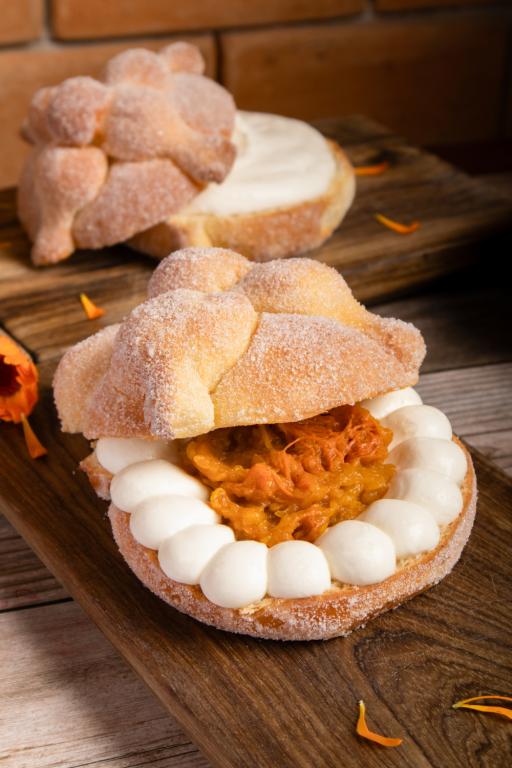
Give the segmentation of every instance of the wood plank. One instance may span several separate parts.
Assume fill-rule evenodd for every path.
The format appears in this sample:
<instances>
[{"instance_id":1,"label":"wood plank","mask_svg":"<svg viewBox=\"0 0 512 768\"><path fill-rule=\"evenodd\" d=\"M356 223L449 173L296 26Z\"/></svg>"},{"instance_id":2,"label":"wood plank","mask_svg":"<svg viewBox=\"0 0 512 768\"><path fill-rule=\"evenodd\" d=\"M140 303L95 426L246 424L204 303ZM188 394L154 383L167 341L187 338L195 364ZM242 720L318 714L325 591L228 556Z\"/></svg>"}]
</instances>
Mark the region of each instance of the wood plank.
<instances>
[{"instance_id":1,"label":"wood plank","mask_svg":"<svg viewBox=\"0 0 512 768\"><path fill-rule=\"evenodd\" d=\"M28 463L20 429L5 423L0 431L0 511L4 512L68 591L82 606L216 765L244 767L333 765L414 766L475 765L483 749L491 765L498 764L508 747L501 723L450 711L450 702L483 687L497 692L510 688L511 661L508 651L511 565L505 549L505 536L510 530L511 490L504 477L479 460L481 499L478 527L461 565L441 586L344 640L306 644L265 643L219 633L184 617L150 595L126 568L113 543L103 505L75 467L89 449L83 437L60 434L48 385L58 356L65 347L106 323L119 319L142 298L152 263L121 248L86 254L50 270L36 270L27 265L27 245L13 218L8 196L0 201L0 215L13 245L5 250L6 277L0 284L0 317L9 331L38 355L42 377L41 401L31 421L50 452L46 458ZM490 366L487 373L476 368L483 362L511 361L502 348L493 345L488 356L470 348L487 348L486 337L500 326L497 312L489 322L468 324L460 320L485 304L458 302L448 290L443 309L431 320L438 307L431 297L409 312L429 329L435 358L426 385L433 397L448 401L452 417L470 429L476 405L485 430L501 429L508 366ZM407 746L396 752L382 752L358 741L354 736L355 702L364 697L377 729L406 736ZM450 362L441 352L444 318L454 333L447 350L458 349L477 392L493 387L492 376L497 377L496 393L483 405L473 399L467 407L454 396L466 379L445 372ZM103 320L86 322L76 296L84 289L109 311ZM356 120L345 123L347 140L356 149L361 145L361 124ZM378 127L373 129L372 142L401 142ZM370 267L360 261L361 286ZM465 332L472 343L459 343ZM450 641L450 631L457 636L457 644ZM397 301L388 310L400 309ZM38 615L39 607L26 612ZM406 184L401 195L407 200Z\"/></svg>"},{"instance_id":2,"label":"wood plank","mask_svg":"<svg viewBox=\"0 0 512 768\"><path fill-rule=\"evenodd\" d=\"M68 602L64 604L10 612L0 616L0 662L2 670L2 727L0 733L0 764L5 768L73 768L101 765L105 768L135 768L142 765L164 768L204 768L208 763L144 685L128 667L76 603Z\"/></svg>"},{"instance_id":3,"label":"wood plank","mask_svg":"<svg viewBox=\"0 0 512 768\"><path fill-rule=\"evenodd\" d=\"M363 300L373 299L410 289L475 261L482 252L477 245L488 235L510 230L510 213L501 217L499 212L511 206L509 200L477 179L471 178L433 155L410 145L364 118L356 116L341 120L326 120L315 123L321 130L344 146L355 165L365 164L377 159L388 159L393 167L381 176L359 178L355 203L339 229L313 256L339 269ZM377 211L403 222L420 221L421 228L411 236L399 236L381 227L372 217ZM498 206L487 223L487 204L484 200L489 194L494 197L494 203Z\"/></svg>"},{"instance_id":4,"label":"wood plank","mask_svg":"<svg viewBox=\"0 0 512 768\"><path fill-rule=\"evenodd\" d=\"M472 445L484 455L485 455L506 474L512 475L512 430L500 430L495 432L488 432L471 435L470 440Z\"/></svg>"},{"instance_id":5,"label":"wood plank","mask_svg":"<svg viewBox=\"0 0 512 768\"><path fill-rule=\"evenodd\" d=\"M418 296L380 304L375 308L380 314L397 316L419 325L429 348L419 387L426 401L447 411L453 423L455 431L508 472L512 471L512 435L508 408L510 384L510 366L479 365L510 360L510 347L504 334L497 334L495 328L507 325L512 319L510 304L505 295L506 286L495 282L492 276L477 269L444 280L434 288ZM5 549L0 549L0 607L9 608L62 598L66 593L44 567L39 564L21 538L8 544L15 553L10 557ZM97 325L86 322L74 296L65 332L74 334L79 338ZM53 344L52 350L57 354L62 343L55 344L55 328L49 336L42 330L35 342ZM49 383L53 369L54 358L41 366L43 381ZM51 277L51 272L35 273L45 279ZM463 369L456 372L449 371L455 364ZM447 370L447 376L430 373ZM26 322L37 324L28 314ZM45 289L52 290L50 280ZM481 399L481 390L488 394ZM2 531L9 524L4 520Z\"/></svg>"},{"instance_id":6,"label":"wood plank","mask_svg":"<svg viewBox=\"0 0 512 768\"><path fill-rule=\"evenodd\" d=\"M341 142L356 165L385 157L391 162L391 169L380 177L360 177L355 202L345 221L329 241L310 255L342 270L358 297L365 300L380 298L424 283L474 261L483 243L492 235L510 228L511 202L497 192L432 155L411 146L385 129L361 117L351 117L336 121L324 121L320 128ZM62 313L68 315L81 289L97 293L100 301L111 300L112 320L142 299L146 279L154 264L151 260L120 247L89 253L76 254L71 260L46 270L36 270L28 263L28 243L15 219L13 191L0 192L0 242L4 244L2 259L3 278L0 285L1 319L10 323L10 331L45 356L57 353L50 341L48 350L36 330L44 326L48 336L53 337L53 328L62 325ZM405 222L418 218L423 225L411 236L400 236L384 228L374 220L373 214L379 211ZM67 342L73 341L73 328L69 328Z\"/></svg>"},{"instance_id":7,"label":"wood plank","mask_svg":"<svg viewBox=\"0 0 512 768\"><path fill-rule=\"evenodd\" d=\"M503 364L464 368L457 370L422 374L417 388L425 402L443 410L451 421L455 432L471 443L474 436L496 432L501 430L512 431L512 411L510 407L510 397L512 390L512 362Z\"/></svg>"},{"instance_id":8,"label":"wood plank","mask_svg":"<svg viewBox=\"0 0 512 768\"><path fill-rule=\"evenodd\" d=\"M174 611L147 592L125 566L115 548L104 513L105 505L98 501L82 476L74 474L78 441L85 450L85 440L60 435L53 413L46 407L33 422L50 449L47 459L27 464L20 432L6 424L0 433L0 448L7 458L2 469L2 493L0 507L34 549L216 766L253 766L256 754L259 767L329 765L343 760L344 766L444 766L475 765L480 751L485 748L488 766L500 763L510 744L502 722L450 711L450 702L474 692L509 690L512 673L509 645L511 564L505 541L511 530L511 483L482 459L476 459L480 486L480 505L477 526L460 566L438 587L345 639L305 644L260 642L207 628ZM361 696L366 701L376 729L405 736L407 744L403 750L384 753L358 741L354 735L355 704ZM53 510L60 510L57 526Z\"/></svg>"},{"instance_id":9,"label":"wood plank","mask_svg":"<svg viewBox=\"0 0 512 768\"><path fill-rule=\"evenodd\" d=\"M483 267L483 260L472 268L439 281L428 289L414 296L378 304L373 307L374 311L385 316L394 316L413 323L422 331L427 347L427 355L422 368L422 376L427 372L491 364L511 360L512 352L508 336L502 329L512 326L512 306L509 299L506 281L496 279L496 271Z\"/></svg>"},{"instance_id":10,"label":"wood plank","mask_svg":"<svg viewBox=\"0 0 512 768\"><path fill-rule=\"evenodd\" d=\"M512 472L512 415L510 411L510 393L512 386L512 363L498 365L492 365L422 374L417 388L426 403L441 408L449 417L455 432L508 472ZM4 518L0 517L0 610L63 599L67 594L64 589L41 563L29 547Z\"/></svg>"},{"instance_id":11,"label":"wood plank","mask_svg":"<svg viewBox=\"0 0 512 768\"><path fill-rule=\"evenodd\" d=\"M498 191L502 197L509 196L507 197L512 198L512 172L507 172L505 173L487 173L479 178L484 182L484 183Z\"/></svg>"},{"instance_id":12,"label":"wood plank","mask_svg":"<svg viewBox=\"0 0 512 768\"><path fill-rule=\"evenodd\" d=\"M26 543L6 519L0 514L0 611L10 610L25 606L62 600L68 597L67 592L45 567Z\"/></svg>"}]
</instances>

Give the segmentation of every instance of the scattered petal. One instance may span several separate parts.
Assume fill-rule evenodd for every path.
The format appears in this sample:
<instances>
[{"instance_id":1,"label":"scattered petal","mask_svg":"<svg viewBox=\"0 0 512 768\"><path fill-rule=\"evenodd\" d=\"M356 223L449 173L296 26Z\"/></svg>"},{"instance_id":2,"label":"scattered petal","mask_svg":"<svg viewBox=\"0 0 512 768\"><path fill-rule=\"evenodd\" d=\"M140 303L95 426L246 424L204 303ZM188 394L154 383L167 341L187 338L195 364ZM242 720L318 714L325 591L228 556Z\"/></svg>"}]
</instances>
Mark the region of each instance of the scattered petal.
<instances>
[{"instance_id":1,"label":"scattered petal","mask_svg":"<svg viewBox=\"0 0 512 768\"><path fill-rule=\"evenodd\" d=\"M397 233L402 235L414 233L420 226L420 222L416 221L408 225L405 225L387 217L379 213L375 213L375 219L384 226Z\"/></svg>"},{"instance_id":2,"label":"scattered petal","mask_svg":"<svg viewBox=\"0 0 512 768\"><path fill-rule=\"evenodd\" d=\"M365 706L362 700L359 703L359 715L356 729L357 735L386 747L398 747L402 742L402 738L389 738L373 732L368 729L365 717Z\"/></svg>"},{"instance_id":3,"label":"scattered petal","mask_svg":"<svg viewBox=\"0 0 512 768\"><path fill-rule=\"evenodd\" d=\"M23 413L21 419L25 440L30 457L34 459L41 457L47 454L47 450L41 443L35 434L26 417Z\"/></svg>"},{"instance_id":4,"label":"scattered petal","mask_svg":"<svg viewBox=\"0 0 512 768\"><path fill-rule=\"evenodd\" d=\"M80 293L80 300L86 315L89 320L97 319L105 314L105 310L99 307L95 304L91 300L85 293Z\"/></svg>"},{"instance_id":5,"label":"scattered petal","mask_svg":"<svg viewBox=\"0 0 512 768\"><path fill-rule=\"evenodd\" d=\"M382 162L364 166L358 166L354 168L356 176L373 176L380 175L390 168L390 163L387 161L382 161Z\"/></svg>"},{"instance_id":6,"label":"scattered petal","mask_svg":"<svg viewBox=\"0 0 512 768\"><path fill-rule=\"evenodd\" d=\"M497 714L512 720L512 708L509 708L498 706L478 705L470 703L472 702L492 699L493 700L502 700L512 702L512 697L497 695L483 695L469 698L452 704L452 708L457 709L462 708L475 710L488 713Z\"/></svg>"}]
</instances>

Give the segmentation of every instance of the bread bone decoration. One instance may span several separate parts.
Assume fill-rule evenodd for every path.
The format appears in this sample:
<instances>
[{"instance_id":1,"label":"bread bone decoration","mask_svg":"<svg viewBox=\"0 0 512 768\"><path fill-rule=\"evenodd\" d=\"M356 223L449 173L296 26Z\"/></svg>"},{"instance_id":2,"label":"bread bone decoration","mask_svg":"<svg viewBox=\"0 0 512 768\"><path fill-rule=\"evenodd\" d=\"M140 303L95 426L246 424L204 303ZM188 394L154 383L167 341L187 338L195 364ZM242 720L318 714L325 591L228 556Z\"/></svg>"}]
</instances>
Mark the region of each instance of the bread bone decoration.
<instances>
[{"instance_id":1,"label":"bread bone decoration","mask_svg":"<svg viewBox=\"0 0 512 768\"><path fill-rule=\"evenodd\" d=\"M237 113L232 96L219 84L203 76L204 62L197 47L181 42L168 45L158 53L143 49L129 49L108 61L102 80L77 76L35 92L21 134L33 146L20 177L18 199L18 214L33 244L32 259L38 265L54 263L70 256L77 247L95 249L125 241L134 247L161 259L173 249L190 245L218 245L235 247L257 261L300 253L322 243L335 229L355 196L353 170L340 148L303 122L273 115Z\"/></svg>"},{"instance_id":2,"label":"bread bone decoration","mask_svg":"<svg viewBox=\"0 0 512 768\"><path fill-rule=\"evenodd\" d=\"M413 388L426 350L420 332L410 324L372 314L356 301L340 274L317 261L294 259L256 264L229 250L189 248L172 254L159 265L149 283L148 298L119 325L107 327L70 349L59 364L54 381L55 398L63 430L82 433L94 442L94 451L82 464L99 496L112 501L109 512L114 536L126 561L145 585L177 609L218 628L265 638L300 640L325 639L344 634L439 581L453 568L469 535L475 513L476 485L470 456L453 434L447 417L438 409L425 405Z\"/></svg>"}]
</instances>

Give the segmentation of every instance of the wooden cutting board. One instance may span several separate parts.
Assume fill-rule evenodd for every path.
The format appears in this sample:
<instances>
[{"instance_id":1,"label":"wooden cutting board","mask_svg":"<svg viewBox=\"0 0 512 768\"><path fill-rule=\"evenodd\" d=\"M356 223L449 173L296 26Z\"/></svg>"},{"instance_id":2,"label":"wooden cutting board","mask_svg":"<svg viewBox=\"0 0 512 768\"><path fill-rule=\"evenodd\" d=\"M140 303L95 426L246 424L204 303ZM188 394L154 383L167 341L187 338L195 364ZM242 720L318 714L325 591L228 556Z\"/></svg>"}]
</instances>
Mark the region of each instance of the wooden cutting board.
<instances>
[{"instance_id":1,"label":"wooden cutting board","mask_svg":"<svg viewBox=\"0 0 512 768\"><path fill-rule=\"evenodd\" d=\"M470 542L454 572L435 588L347 637L324 642L290 643L259 641L210 629L177 612L150 594L131 573L115 548L105 514L107 504L98 501L76 463L88 450L83 438L60 435L48 390L44 392L44 404L32 422L48 447L48 458L28 462L19 428L3 424L0 433L0 509L214 764L228 768L397 767L432 768L506 765L511 750L509 725L501 719L451 709L451 703L470 695L511 691L512 671L510 647L512 565L510 555L512 536L512 491L510 481L486 461L475 456L480 492L477 520ZM359 698L366 702L370 725L379 732L404 738L402 747L389 751L359 740L354 733Z\"/></svg>"},{"instance_id":2,"label":"wooden cutting board","mask_svg":"<svg viewBox=\"0 0 512 768\"><path fill-rule=\"evenodd\" d=\"M510 750L507 724L493 718L450 710L451 702L476 693L510 691L511 562L508 552L511 530L512 489L509 481L486 461L476 456L481 498L476 529L459 566L441 585L345 639L301 644L268 642L225 634L200 625L154 598L132 575L116 551L105 515L106 505L97 499L76 464L89 450L83 437L60 434L49 385L57 360L66 347L108 323L116 322L142 299L152 262L123 248L81 254L55 268L35 271L27 261L28 246L13 215L12 192L0 198L0 243L0 319L6 329L36 357L41 373L41 401L31 421L48 449L47 458L29 462L19 428L3 423L0 430L0 509L216 766L307 768L313 766L501 766ZM391 176L364 180L351 222L316 255L338 265L350 253L351 280L361 296L380 296L461 264L459 245L503 225L505 207L469 178L374 127L356 118L335 125L357 162L368 162L386 146L396 160L394 187ZM407 166L425 169L416 182L421 188L431 161L446 194L455 178L461 207L452 209L456 223L447 237L413 252L414 236L405 239L374 226L370 213L371 198L379 209L395 200L397 209L383 211L398 218L421 218L424 224L417 234L428 238L451 223L448 207L431 195L431 213L410 210L406 183L398 177ZM357 740L354 729L358 699L365 699L370 723L376 730L405 738L402 748L387 751ZM86 322L77 298L82 290L108 310L104 319ZM376 284L385 259L394 278ZM366 262L356 256L375 237ZM340 237L345 243L333 261L334 245ZM392 259L405 266L392 270Z\"/></svg>"},{"instance_id":3,"label":"wooden cutting board","mask_svg":"<svg viewBox=\"0 0 512 768\"><path fill-rule=\"evenodd\" d=\"M355 202L337 232L322 247L308 254L341 270L358 298L367 301L400 292L456 269L478 257L483 245L492 236L512 228L512 201L479 180L470 177L437 157L409 144L386 129L363 117L354 116L338 120L322 121L318 126L327 135L335 139L344 147L353 163L357 166L388 160L390 168L380 176L358 178ZM133 254L125 248L114 248L97 253L77 255L64 267L68 285L76 292L77 285L84 289L84 269L90 269L103 297L126 293L127 280L132 287L136 275L147 274L155 265L148 257ZM0 301L13 292L27 292L33 280L33 273L24 259L29 246L15 218L15 195L12 189L0 193L0 243L11 257L8 271L2 264ZM409 235L399 235L385 228L375 220L374 213L381 213L403 223L420 222L420 229ZM48 273L48 287L55 287L55 269ZM128 274L123 270L128 258L130 265ZM77 278L74 286L72 274Z\"/></svg>"}]
</instances>

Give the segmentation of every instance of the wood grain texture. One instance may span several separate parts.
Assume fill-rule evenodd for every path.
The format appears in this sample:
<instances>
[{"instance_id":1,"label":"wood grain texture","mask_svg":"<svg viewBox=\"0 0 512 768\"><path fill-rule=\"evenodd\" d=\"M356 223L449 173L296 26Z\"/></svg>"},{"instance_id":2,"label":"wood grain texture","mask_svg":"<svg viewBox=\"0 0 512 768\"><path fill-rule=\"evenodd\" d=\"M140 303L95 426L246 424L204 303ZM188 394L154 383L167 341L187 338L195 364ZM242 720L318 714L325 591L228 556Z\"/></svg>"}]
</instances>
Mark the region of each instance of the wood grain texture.
<instances>
[{"instance_id":1,"label":"wood grain texture","mask_svg":"<svg viewBox=\"0 0 512 768\"><path fill-rule=\"evenodd\" d=\"M418 388L426 401L448 412L456 432L510 474L512 467L512 428L509 403L510 397L512 346L506 334L496 333L496 327L510 325L510 306L505 297L506 285L497 286L491 275L483 278L480 270L474 269L445 279L434 287L414 298L403 298L380 304L375 308L380 314L404 318L420 327L426 339L428 352ZM0 609L19 607L61 598L66 593L50 573L39 562L28 546L4 519L0 524ZM87 332L89 327L76 304L76 330Z\"/></svg>"},{"instance_id":2,"label":"wood grain texture","mask_svg":"<svg viewBox=\"0 0 512 768\"><path fill-rule=\"evenodd\" d=\"M394 316L413 323L419 327L427 343L427 355L421 373L436 371L472 367L510 361L512 357L512 338L504 330L512 325L512 306L509 300L508 281L502 278L502 267L499 255L501 250L497 244L496 249L489 248L490 257L486 260L484 252L472 268L448 277L413 297L407 297L374 306L375 311L386 316ZM492 259L496 252L496 261Z\"/></svg>"},{"instance_id":3,"label":"wood grain texture","mask_svg":"<svg viewBox=\"0 0 512 768\"><path fill-rule=\"evenodd\" d=\"M307 644L260 642L217 632L180 615L148 593L125 566L114 546L105 511L76 465L89 449L83 437L60 434L48 385L60 351L105 323L115 321L140 300L153 263L120 249L80 255L55 269L37 271L27 264L27 244L14 221L11 208L0 201L0 216L10 243L0 261L3 279L0 283L1 318L8 330L39 357L42 377L42 399L30 421L50 452L46 458L29 463L19 427L4 423L0 432L0 509L72 595L215 765L235 767L388 766L493 768L507 763L510 747L507 727L500 720L449 709L452 702L470 694L511 690L512 666L509 649L511 563L508 554L512 500L510 481L479 457L476 463L481 495L476 528L460 564L442 584L345 639ZM74 605L64 604L5 613L0 620L9 640L0 644L5 654L33 623L37 631L20 651L23 673L4 664L12 711L20 713L27 699L23 697L23 677L41 646L42 675L37 690L48 696L61 667L87 687L84 703L68 688L70 712L84 720L84 738L57 729L53 752L41 714L34 718L34 737L29 737L26 765L53 766L60 746L63 750L62 767L102 763L112 768L132 768L142 764L196 766L197 754L173 723L168 738L159 717L142 699L133 679L91 639L89 656ZM466 378L449 370L449 358L439 352L422 385L425 395L448 408L452 418L471 429L473 410L492 434L507 422L504 402L510 368L504 347L492 344L483 355L480 349L499 321L498 314L480 323L483 333L475 339L477 323L467 325L476 305L485 315L485 304L476 300L478 281L485 296L490 285L480 278L465 300L456 296L461 284L454 276L452 289L446 287L436 324L431 319L439 304L435 297L420 296L415 310L411 299L392 302L386 309L426 326L433 346L441 342L448 327L448 351L460 348ZM354 732L357 699L365 699L373 728L405 739L400 750L384 751L358 740ZM102 321L86 322L76 296L84 289L109 312ZM8 736L5 748L13 768L23 765ZM54 726L67 710L60 699L46 702L56 711ZM452 398L454 388L476 393L484 389L485 397ZM3 618L20 615L19 633ZM496 395L487 395L496 378Z\"/></svg>"},{"instance_id":4,"label":"wood grain texture","mask_svg":"<svg viewBox=\"0 0 512 768\"><path fill-rule=\"evenodd\" d=\"M510 406L510 396L512 392L512 363L497 364L449 371L428 373L421 376L418 389L425 402L441 408L451 421L455 431L461 434L470 442L475 435L489 433L501 430L512 431L512 410Z\"/></svg>"},{"instance_id":5,"label":"wood grain texture","mask_svg":"<svg viewBox=\"0 0 512 768\"><path fill-rule=\"evenodd\" d=\"M477 460L481 497L477 526L460 565L441 585L347 638L324 643L297 644L260 642L219 633L173 611L148 593L128 570L115 549L101 503L94 496L83 477L73 476L77 439L60 435L50 408L45 408L33 422L49 448L48 459L27 465L22 440L15 428L1 430L0 449L12 446L2 476L1 508L91 617L217 766L289 766L333 765L342 758L345 766L438 766L497 765L509 747L507 731L496 720L475 720L472 714L450 711L450 702L475 692L509 690L512 671L509 646L511 564L506 543L512 532L510 483L483 460ZM354 737L355 703L364 697L376 729L404 736L407 745L398 753L380 753ZM55 508L59 508L59 526L49 524ZM487 756L483 764L478 759L483 749Z\"/></svg>"},{"instance_id":6,"label":"wood grain texture","mask_svg":"<svg viewBox=\"0 0 512 768\"><path fill-rule=\"evenodd\" d=\"M495 432L485 432L472 435L471 440L472 445L491 460L497 466L508 475L512 475L512 430L499 430Z\"/></svg>"},{"instance_id":7,"label":"wood grain texture","mask_svg":"<svg viewBox=\"0 0 512 768\"><path fill-rule=\"evenodd\" d=\"M157 768L204 768L208 763L144 685L132 672L76 603L70 601L60 605L47 606L32 610L11 611L0 616L0 662L2 669L2 725L0 729L0 764L5 768L73 768L99 765L111 768L135 768L142 765ZM27 708L30 712L30 728L26 728Z\"/></svg>"},{"instance_id":8,"label":"wood grain texture","mask_svg":"<svg viewBox=\"0 0 512 768\"><path fill-rule=\"evenodd\" d=\"M7 520L0 514L0 612L17 608L62 600L68 597L67 593L54 577L45 567L26 543Z\"/></svg>"},{"instance_id":9,"label":"wood grain texture","mask_svg":"<svg viewBox=\"0 0 512 768\"><path fill-rule=\"evenodd\" d=\"M488 365L422 374L417 388L426 403L441 408L449 417L455 432L474 446L508 473L512 473L512 416L510 410L510 392L512 388L512 363L498 365ZM67 596L66 592L7 521L0 516L0 611L40 603L60 600ZM437 341L439 345L442 341L442 326L440 322Z\"/></svg>"},{"instance_id":10,"label":"wood grain texture","mask_svg":"<svg viewBox=\"0 0 512 768\"><path fill-rule=\"evenodd\" d=\"M391 169L380 177L360 177L355 203L339 229L321 248L311 252L310 256L340 269L360 299L373 300L406 290L466 265L482 254L490 236L510 229L512 205L508 199L432 155L411 146L385 129L363 118L355 117L336 121L324 121L320 127L343 145L356 166L386 157L391 163ZM0 320L8 321L10 331L38 352L42 359L60 354L65 346L76 340L76 329L71 318L79 292L85 291L109 309L108 322L114 322L142 298L146 282L155 263L120 246L92 253L82 252L55 267L37 273L27 260L28 243L15 218L13 192L5 191L0 196L0 242L4 244L1 269L0 296ZM422 227L412 235L400 236L382 227L373 217L378 211L404 222L420 219ZM61 330L63 315L67 326L63 334Z\"/></svg>"}]
</instances>

